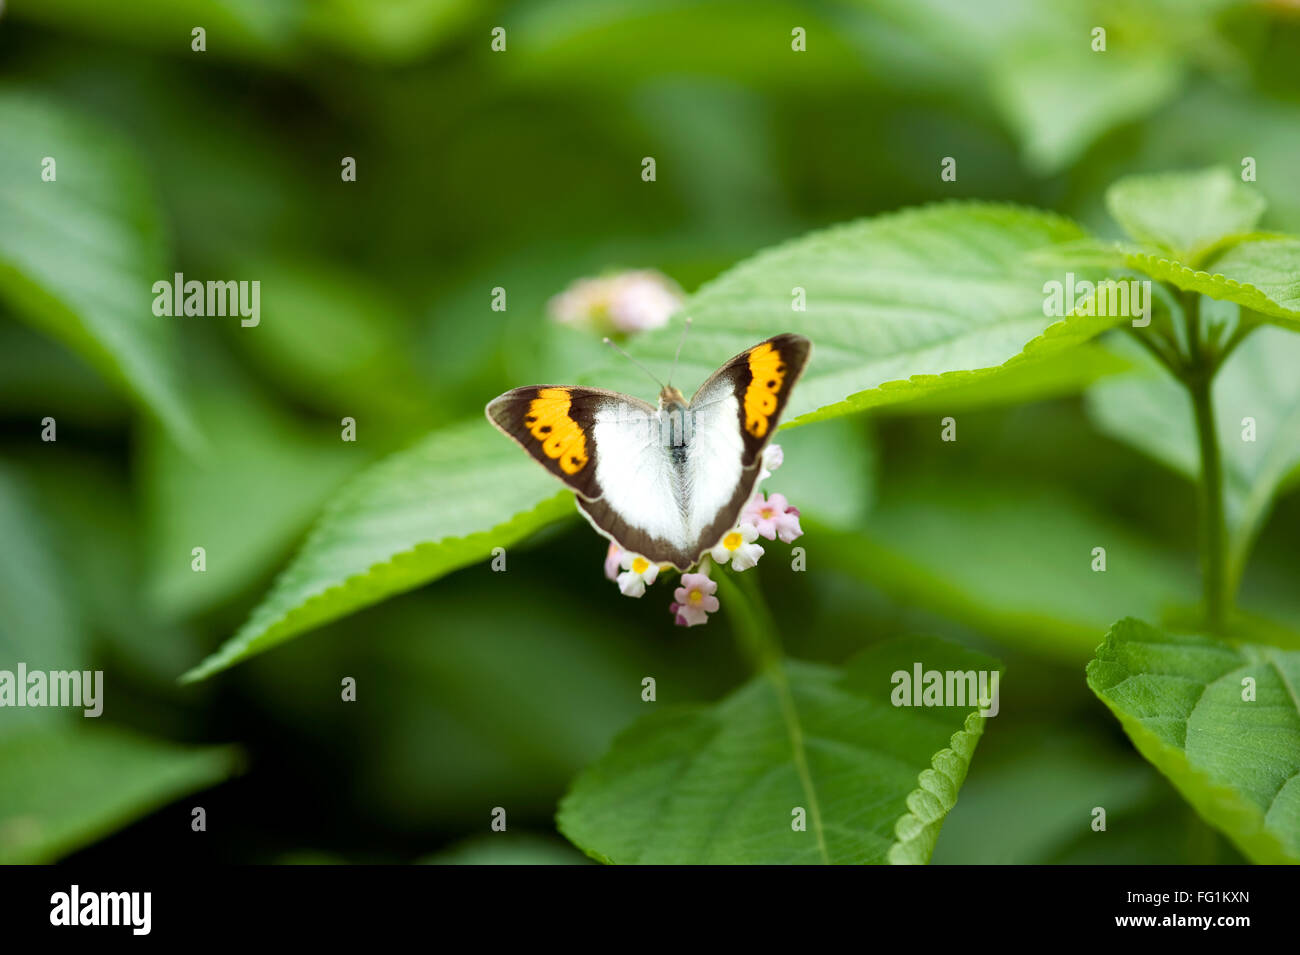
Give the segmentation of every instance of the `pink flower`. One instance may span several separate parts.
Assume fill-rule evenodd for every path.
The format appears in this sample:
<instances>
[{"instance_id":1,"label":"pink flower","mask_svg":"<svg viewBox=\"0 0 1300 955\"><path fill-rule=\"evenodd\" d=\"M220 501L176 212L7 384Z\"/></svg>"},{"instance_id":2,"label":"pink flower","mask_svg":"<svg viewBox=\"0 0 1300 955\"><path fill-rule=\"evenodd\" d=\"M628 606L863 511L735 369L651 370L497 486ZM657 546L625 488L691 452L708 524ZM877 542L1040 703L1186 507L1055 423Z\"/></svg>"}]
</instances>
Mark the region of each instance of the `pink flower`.
<instances>
[{"instance_id":1,"label":"pink flower","mask_svg":"<svg viewBox=\"0 0 1300 955\"><path fill-rule=\"evenodd\" d=\"M777 493L769 494L766 499L760 491L746 506L741 516L742 523L749 523L754 525L759 535L771 540L778 539L786 543L790 543L802 535L798 510L790 506L784 495Z\"/></svg>"},{"instance_id":2,"label":"pink flower","mask_svg":"<svg viewBox=\"0 0 1300 955\"><path fill-rule=\"evenodd\" d=\"M670 609L674 614L679 626L693 626L707 623L707 615L719 610L719 601L714 595L718 585L704 573L688 573L681 576L681 585L674 592L674 603Z\"/></svg>"},{"instance_id":3,"label":"pink flower","mask_svg":"<svg viewBox=\"0 0 1300 955\"><path fill-rule=\"evenodd\" d=\"M628 334L665 326L684 300L683 292L671 279L654 270L637 270L578 280L549 301L548 310L555 321L575 327Z\"/></svg>"},{"instance_id":4,"label":"pink flower","mask_svg":"<svg viewBox=\"0 0 1300 955\"><path fill-rule=\"evenodd\" d=\"M621 547L612 541L608 545L607 554L604 563L604 573L607 579L613 581L617 579L619 571L622 552Z\"/></svg>"},{"instance_id":5,"label":"pink flower","mask_svg":"<svg viewBox=\"0 0 1300 955\"><path fill-rule=\"evenodd\" d=\"M609 316L616 328L623 332L635 332L664 326L683 301L680 289L669 279L653 270L623 273L613 280L608 307Z\"/></svg>"}]
</instances>

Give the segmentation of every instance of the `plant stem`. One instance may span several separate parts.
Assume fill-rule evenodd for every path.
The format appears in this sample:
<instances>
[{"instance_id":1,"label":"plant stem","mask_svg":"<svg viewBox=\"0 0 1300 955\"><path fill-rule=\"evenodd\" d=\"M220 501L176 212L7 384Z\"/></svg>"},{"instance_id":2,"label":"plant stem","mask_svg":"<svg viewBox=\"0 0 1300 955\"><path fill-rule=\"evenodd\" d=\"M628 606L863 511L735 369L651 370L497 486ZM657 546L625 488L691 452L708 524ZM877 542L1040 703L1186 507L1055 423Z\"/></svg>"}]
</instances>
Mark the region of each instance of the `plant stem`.
<instances>
[{"instance_id":1,"label":"plant stem","mask_svg":"<svg viewBox=\"0 0 1300 955\"><path fill-rule=\"evenodd\" d=\"M1185 381L1192 399L1201 458L1200 505L1201 517L1202 569L1206 622L1209 629L1221 633L1224 627L1227 586L1227 545L1222 462L1213 404L1212 387L1218 361L1203 346L1197 295L1190 296L1186 307L1190 352Z\"/></svg>"},{"instance_id":2,"label":"plant stem","mask_svg":"<svg viewBox=\"0 0 1300 955\"><path fill-rule=\"evenodd\" d=\"M783 653L771 614L762 596L754 570L738 573L717 569L716 580L742 651L758 674L770 680L774 686L790 742L793 760L808 806L808 813L821 861L830 864L820 808L808 763L803 731L783 662Z\"/></svg>"}]
</instances>

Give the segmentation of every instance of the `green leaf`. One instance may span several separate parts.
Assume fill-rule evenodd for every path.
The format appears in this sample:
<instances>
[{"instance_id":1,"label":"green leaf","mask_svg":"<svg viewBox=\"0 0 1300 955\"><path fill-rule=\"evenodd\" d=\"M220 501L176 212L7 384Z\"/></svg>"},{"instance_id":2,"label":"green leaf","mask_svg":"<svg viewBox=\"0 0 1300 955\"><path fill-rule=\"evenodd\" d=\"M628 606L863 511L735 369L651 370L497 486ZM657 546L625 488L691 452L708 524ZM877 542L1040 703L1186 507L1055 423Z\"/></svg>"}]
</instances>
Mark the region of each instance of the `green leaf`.
<instances>
[{"instance_id":1,"label":"green leaf","mask_svg":"<svg viewBox=\"0 0 1300 955\"><path fill-rule=\"evenodd\" d=\"M232 56L274 59L286 55L296 21L301 15L300 0L281 0L272 4L257 0L144 0L110 9L93 0L13 0L7 5L14 19L29 20L59 29L93 33L128 41L134 44L148 43L184 57L191 54L191 29L202 25L208 34L206 55L224 58Z\"/></svg>"},{"instance_id":2,"label":"green leaf","mask_svg":"<svg viewBox=\"0 0 1300 955\"><path fill-rule=\"evenodd\" d=\"M790 661L783 662L794 723L784 714L780 685L760 676L715 705L664 707L620 735L609 752L579 776L558 810L560 830L593 858L612 863L922 863L928 860L947 812L953 807L984 724L974 707L895 707L891 702L891 674L921 663L926 670L996 670L992 659L932 638L900 638L870 647L840 668ZM792 824L796 807L806 810L807 830L798 832Z\"/></svg>"},{"instance_id":3,"label":"green leaf","mask_svg":"<svg viewBox=\"0 0 1300 955\"><path fill-rule=\"evenodd\" d=\"M184 676L187 681L200 679L311 628L490 556L494 548L511 546L539 528L576 512L570 492L558 491L554 479L484 421L476 420L432 433L416 445L372 467L340 492L316 525L302 549L246 623L220 650Z\"/></svg>"},{"instance_id":4,"label":"green leaf","mask_svg":"<svg viewBox=\"0 0 1300 955\"><path fill-rule=\"evenodd\" d=\"M33 669L78 669L88 664L85 636L73 602L68 599L66 577L54 556L52 543L35 495L8 465L0 466L0 541L0 608L0 669L11 670L20 660ZM10 720L11 713L6 713L1 725ZM15 719L23 712L11 711Z\"/></svg>"},{"instance_id":5,"label":"green leaf","mask_svg":"<svg viewBox=\"0 0 1300 955\"><path fill-rule=\"evenodd\" d=\"M335 265L308 260L292 261L262 259L232 268L233 274L259 275L263 289L261 322L252 335L241 329L232 330L231 339L263 369L268 379L291 393L296 400L339 416L349 415L363 422L369 440L377 429L398 421L420 425L418 432L434 425L429 409L436 402L412 362L412 344L402 324L403 310L382 287Z\"/></svg>"},{"instance_id":6,"label":"green leaf","mask_svg":"<svg viewBox=\"0 0 1300 955\"><path fill-rule=\"evenodd\" d=\"M290 552L295 542L343 481L369 460L364 443L343 443L338 430L311 431L257 394L238 377L218 373L203 378L196 407L209 447L191 456L156 429L146 431L142 444L141 469L147 494L146 525L150 542L149 593L154 606L163 617L179 618L210 609L275 568ZM204 547L206 570L193 571L193 548Z\"/></svg>"},{"instance_id":7,"label":"green leaf","mask_svg":"<svg viewBox=\"0 0 1300 955\"><path fill-rule=\"evenodd\" d=\"M1087 33L1076 33L1074 46L1067 48L1040 45L1000 59L992 68L992 89L995 103L1018 135L1030 168L1043 175L1065 169L1105 132L1125 122L1141 119L1171 97L1182 83L1183 69L1177 59L1163 50L1093 53L1087 46Z\"/></svg>"},{"instance_id":8,"label":"green leaf","mask_svg":"<svg viewBox=\"0 0 1300 955\"><path fill-rule=\"evenodd\" d=\"M98 727L34 731L0 737L0 864L37 864L51 862L106 835L176 799L216 783L232 774L238 765L237 751L230 747L190 747L154 740L116 728Z\"/></svg>"},{"instance_id":9,"label":"green leaf","mask_svg":"<svg viewBox=\"0 0 1300 955\"><path fill-rule=\"evenodd\" d=\"M1106 615L1143 612L1158 619L1168 609L1196 600L1194 569L1118 520L1099 514L1066 492L1012 481L965 478L959 485L914 473L883 488L867 525L861 533L836 535L811 526L820 559L831 569L857 577L904 603L920 606L972 625L1000 641L1065 661L1082 662L1091 654ZM1094 547L1106 548L1107 570L1099 573L1092 569Z\"/></svg>"},{"instance_id":10,"label":"green leaf","mask_svg":"<svg viewBox=\"0 0 1300 955\"><path fill-rule=\"evenodd\" d=\"M1015 370L1017 394L1032 386L1054 389L1058 383L1020 373L1038 361L1056 359L1120 318L1045 317L1044 277L1057 276L1086 237L1078 227L1055 216L1002 206L956 203L854 224L793 242L745 263L701 291L687 306L697 323L680 371L701 380L721 362L764 337L788 328L792 315L814 339L814 362L792 396L789 415L812 421L956 388L967 401L976 383L998 383L1003 361ZM573 510L567 497L515 448L484 425L470 424L454 431L445 455L438 433L417 448L380 465L335 503L277 586L235 637L187 678L206 675L297 633L480 559ZM861 520L868 498L870 459L833 435L809 444L811 454L790 472L794 490L832 526L851 526ZM799 473L813 460L834 461L839 475L850 475L837 496L817 493L831 472L825 470L799 488ZM436 507L420 509L410 497L415 487L436 501L445 487L456 495L454 531ZM679 343L676 330L638 338L637 351L665 347L665 368ZM909 367L925 370L978 369L897 381L894 377ZM791 287L802 282L809 296L807 313L791 310ZM585 376L607 387L629 367L621 360L604 374ZM623 388L634 395L645 387L638 375Z\"/></svg>"},{"instance_id":11,"label":"green leaf","mask_svg":"<svg viewBox=\"0 0 1300 955\"><path fill-rule=\"evenodd\" d=\"M1214 271L1197 270L1175 261L1145 253L1129 253L1124 256L1126 263L1158 280L1169 282L1179 288L1203 294L1213 299L1236 303L1294 331L1300 330L1300 238L1271 238L1238 242L1230 247L1208 267Z\"/></svg>"},{"instance_id":12,"label":"green leaf","mask_svg":"<svg viewBox=\"0 0 1300 955\"><path fill-rule=\"evenodd\" d=\"M723 361L768 336L791 330L813 340L813 355L786 411L787 424L797 425L995 380L1018 366L1059 356L1123 319L1046 316L1044 283L1062 279L1067 268L1079 269L1069 251L1086 237L1080 227L1056 215L1004 205L951 202L850 223L806 236L757 255L705 286L682 307L694 322L674 383L697 385ZM669 368L676 350L681 328L667 328L639 337L629 350L651 367ZM623 360L608 359L606 366L583 380L635 394L645 389L642 377ZM806 312L791 308L796 287L806 293Z\"/></svg>"},{"instance_id":13,"label":"green leaf","mask_svg":"<svg viewBox=\"0 0 1300 955\"><path fill-rule=\"evenodd\" d=\"M1107 191L1106 200L1110 213L1132 238L1139 242L1156 246L1169 253L1174 260L1196 267L1202 255L1226 237L1252 231L1265 209L1265 200L1252 188L1224 169L1212 168L1207 170L1126 177L1113 184Z\"/></svg>"},{"instance_id":14,"label":"green leaf","mask_svg":"<svg viewBox=\"0 0 1300 955\"><path fill-rule=\"evenodd\" d=\"M0 219L7 223L0 233L0 296L21 318L80 353L97 370L156 416L183 445L195 448L198 436L180 382L175 337L177 320L152 315L152 283L170 277L160 221L149 181L135 156L116 137L87 119L21 93L0 90L0 127L5 128L6 144L0 156ZM42 181L44 158L55 159L56 180Z\"/></svg>"},{"instance_id":15,"label":"green leaf","mask_svg":"<svg viewBox=\"0 0 1300 955\"><path fill-rule=\"evenodd\" d=\"M303 26L305 31L355 59L383 63L415 60L436 46L457 28L474 19L475 7L468 0L328 0L314 0L303 7Z\"/></svg>"},{"instance_id":16,"label":"green leaf","mask_svg":"<svg viewBox=\"0 0 1300 955\"><path fill-rule=\"evenodd\" d=\"M56 456L37 451L22 461L35 504L31 513L45 515L61 574L51 585L62 609L76 605L85 632L96 639L94 661L111 667L120 678L129 674L145 676L152 682L169 682L194 660L202 646L193 630L164 622L151 612L144 594L141 522L137 503L123 471L93 454L66 449ZM11 537L25 565L34 566L41 561L28 546ZM57 668L84 667L89 659L82 655ZM61 584L66 580L77 581L73 589ZM58 619L46 611L44 620ZM85 493L86 487L94 487L93 496Z\"/></svg>"},{"instance_id":17,"label":"green leaf","mask_svg":"<svg viewBox=\"0 0 1300 955\"><path fill-rule=\"evenodd\" d=\"M1292 484L1300 467L1300 381L1294 371L1300 364L1300 338L1290 331L1265 326L1252 331L1230 355L1213 381L1216 426L1223 460L1225 504L1231 539L1229 561L1230 580L1239 580L1254 540L1278 493ZM1191 403L1185 388L1149 361L1143 370L1097 383L1086 395L1089 415L1100 430L1135 447L1195 482L1200 473L1200 456ZM1132 345L1117 343L1137 359L1141 357ZM1253 440L1247 440L1247 418L1253 419Z\"/></svg>"},{"instance_id":18,"label":"green leaf","mask_svg":"<svg viewBox=\"0 0 1300 955\"><path fill-rule=\"evenodd\" d=\"M1137 620L1125 619L1114 625L1087 670L1088 685L1115 715L1138 750L1166 776L1207 822L1223 832L1256 863L1300 863L1300 652L1249 644L1228 645L1203 636L1165 634ZM1247 700L1246 679L1253 681L1253 698Z\"/></svg>"}]
</instances>

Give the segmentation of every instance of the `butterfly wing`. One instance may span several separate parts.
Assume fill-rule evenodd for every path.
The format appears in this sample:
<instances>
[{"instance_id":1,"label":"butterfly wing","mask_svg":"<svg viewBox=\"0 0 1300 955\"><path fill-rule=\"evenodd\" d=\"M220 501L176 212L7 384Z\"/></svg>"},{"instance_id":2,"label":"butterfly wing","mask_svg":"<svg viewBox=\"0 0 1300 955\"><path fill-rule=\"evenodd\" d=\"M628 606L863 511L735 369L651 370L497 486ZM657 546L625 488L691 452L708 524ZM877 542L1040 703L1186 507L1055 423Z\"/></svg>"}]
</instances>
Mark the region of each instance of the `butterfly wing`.
<instances>
[{"instance_id":1,"label":"butterfly wing","mask_svg":"<svg viewBox=\"0 0 1300 955\"><path fill-rule=\"evenodd\" d=\"M691 408L700 410L721 403L734 410L743 447L742 462L746 468L757 462L776 429L793 387L803 372L811 352L811 342L803 336L787 333L772 337L746 350L722 365L697 391L691 400Z\"/></svg>"},{"instance_id":2,"label":"butterfly wing","mask_svg":"<svg viewBox=\"0 0 1300 955\"><path fill-rule=\"evenodd\" d=\"M655 413L654 407L641 400L607 390L567 386L537 385L515 388L492 400L486 407L486 415L493 424L581 497L595 500L603 494L599 476L602 452L597 446L594 430L599 415L633 421Z\"/></svg>"}]
</instances>

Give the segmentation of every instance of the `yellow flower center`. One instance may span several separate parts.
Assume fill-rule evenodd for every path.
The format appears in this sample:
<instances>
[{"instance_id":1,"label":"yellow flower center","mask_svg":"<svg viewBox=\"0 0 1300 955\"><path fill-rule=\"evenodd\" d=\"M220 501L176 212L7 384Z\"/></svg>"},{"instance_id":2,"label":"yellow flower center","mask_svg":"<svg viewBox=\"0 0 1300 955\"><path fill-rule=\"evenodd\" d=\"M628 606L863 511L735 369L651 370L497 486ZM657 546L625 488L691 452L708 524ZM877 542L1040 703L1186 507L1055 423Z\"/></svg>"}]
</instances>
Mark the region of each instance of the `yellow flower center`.
<instances>
[{"instance_id":1,"label":"yellow flower center","mask_svg":"<svg viewBox=\"0 0 1300 955\"><path fill-rule=\"evenodd\" d=\"M639 556L634 558L632 565L632 570L639 575L644 574L649 567L649 561L642 557Z\"/></svg>"},{"instance_id":2,"label":"yellow flower center","mask_svg":"<svg viewBox=\"0 0 1300 955\"><path fill-rule=\"evenodd\" d=\"M765 508L760 511L762 518L769 519L773 517L774 511L770 508Z\"/></svg>"},{"instance_id":3,"label":"yellow flower center","mask_svg":"<svg viewBox=\"0 0 1300 955\"><path fill-rule=\"evenodd\" d=\"M692 589L688 595L688 602L694 605L701 603L704 595L700 589Z\"/></svg>"},{"instance_id":4,"label":"yellow flower center","mask_svg":"<svg viewBox=\"0 0 1300 955\"><path fill-rule=\"evenodd\" d=\"M733 531L726 535L723 542L724 547L730 551L735 551L743 544L743 537L739 531Z\"/></svg>"}]
</instances>

